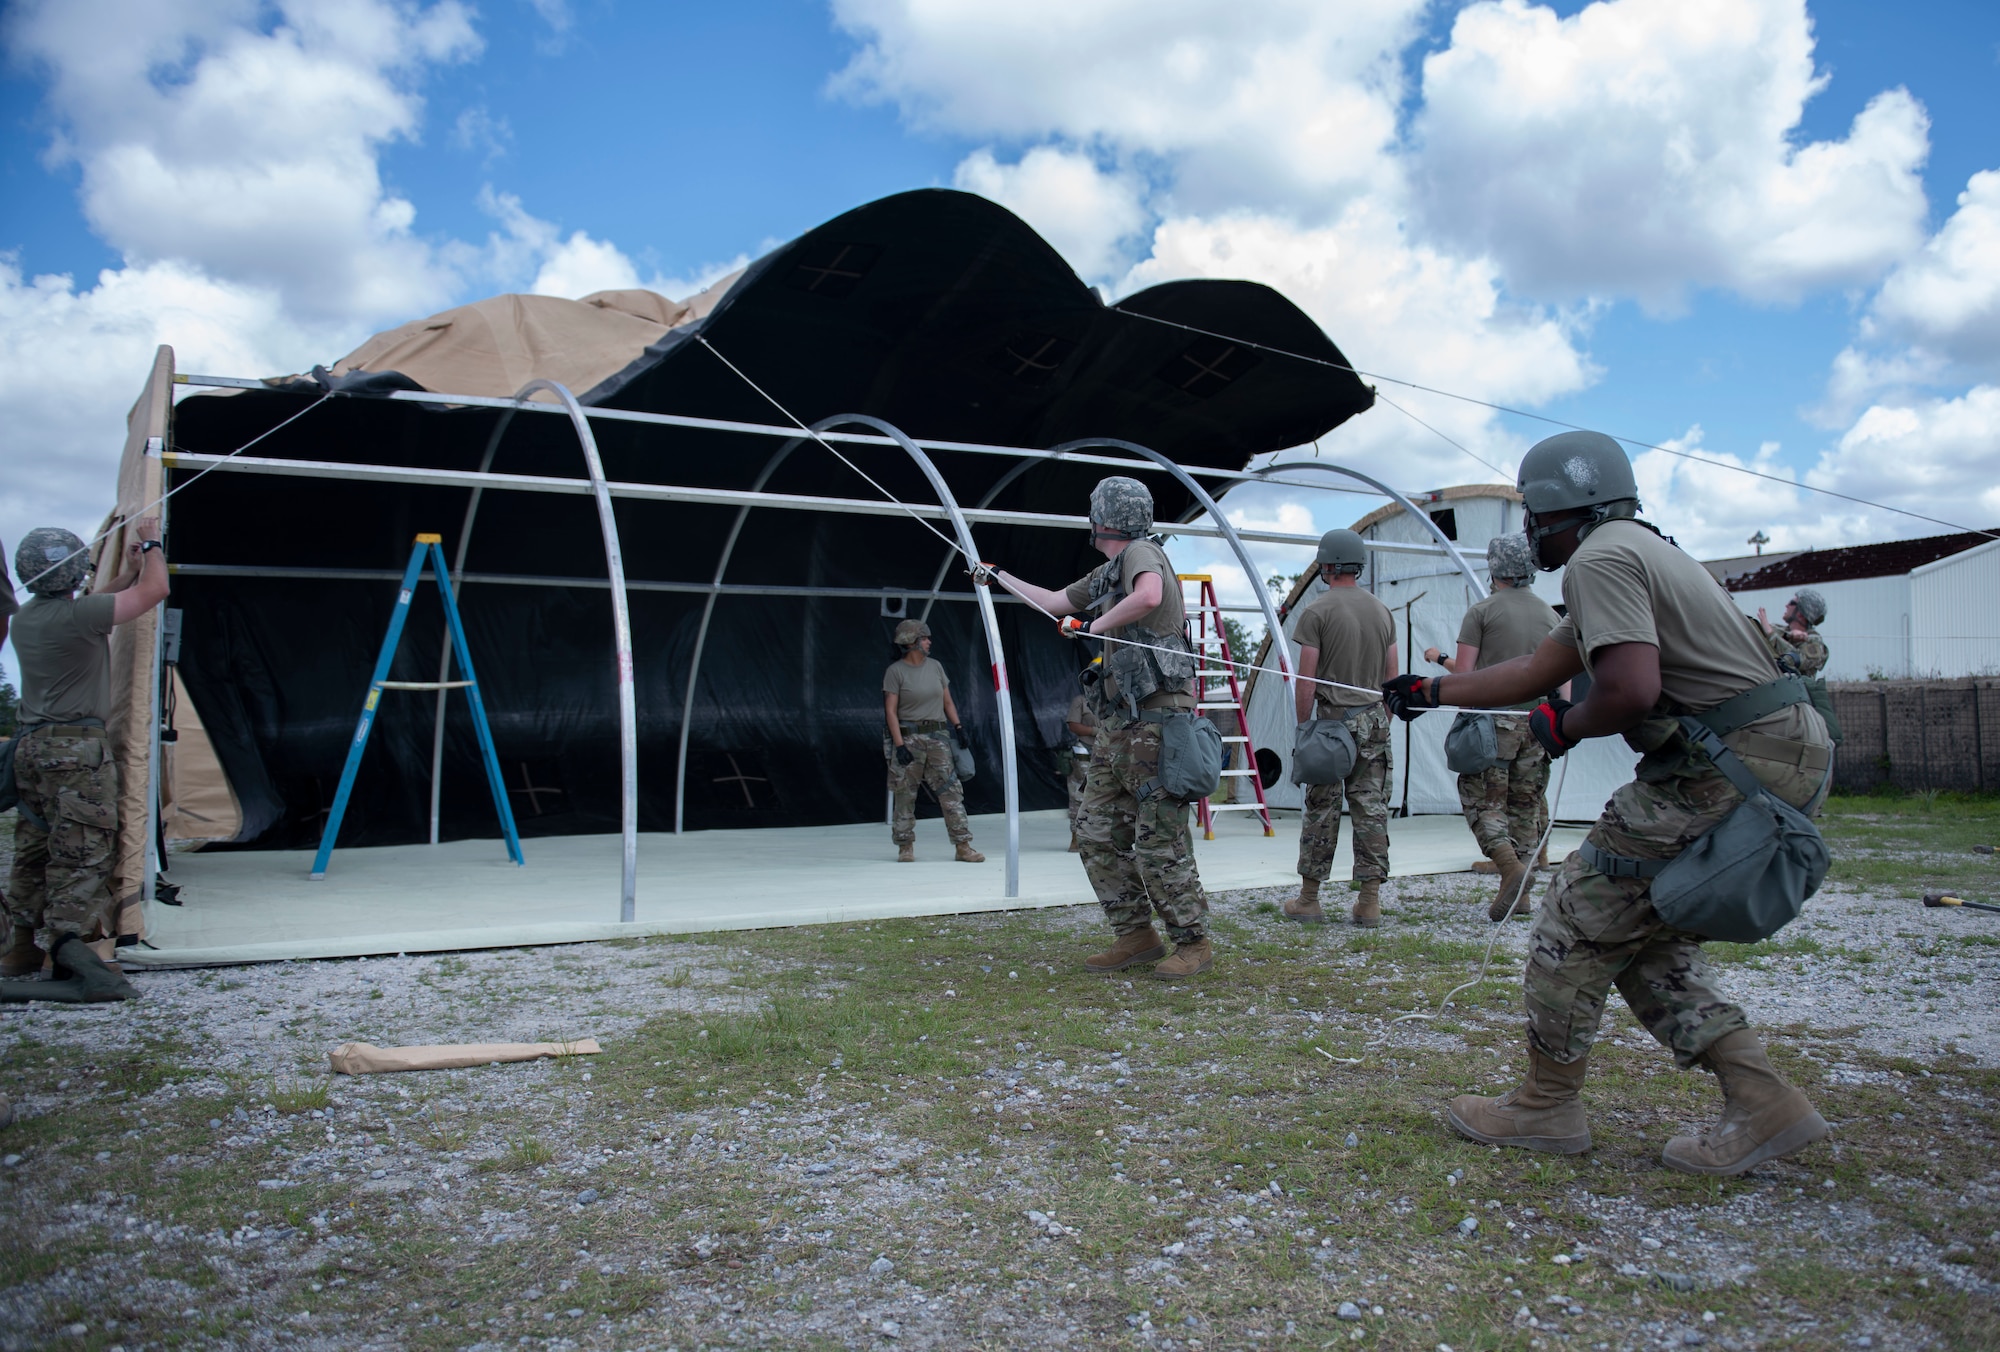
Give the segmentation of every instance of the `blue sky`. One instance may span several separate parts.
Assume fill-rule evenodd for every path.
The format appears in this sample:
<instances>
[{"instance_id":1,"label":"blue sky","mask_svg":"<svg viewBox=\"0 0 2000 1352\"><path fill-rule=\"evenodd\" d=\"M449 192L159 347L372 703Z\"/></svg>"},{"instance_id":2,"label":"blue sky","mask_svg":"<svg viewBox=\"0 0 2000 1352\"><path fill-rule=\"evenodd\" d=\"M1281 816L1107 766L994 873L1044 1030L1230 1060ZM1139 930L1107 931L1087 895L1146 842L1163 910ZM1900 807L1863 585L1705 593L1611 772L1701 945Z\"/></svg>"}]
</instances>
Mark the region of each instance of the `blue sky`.
<instances>
[{"instance_id":1,"label":"blue sky","mask_svg":"<svg viewBox=\"0 0 2000 1352\"><path fill-rule=\"evenodd\" d=\"M955 184L995 196L1043 231L1090 280L1118 293L1179 275L1251 275L1288 291L1364 367L1747 464L1972 525L2000 522L2000 5L1963 0L1890 6L1846 0L1622 0L1583 4L1156 0L1019 0L1007 6L880 0L777 0L639 5L608 0L325 0L321 2L44 0L8 6L0 106L0 416L0 540L50 519L86 529L105 509L119 426L155 341L174 342L183 365L259 374L331 360L376 329L496 290L643 284L685 291L854 204L910 187ZM1794 546L1933 532L1937 527L1651 456L1640 463L1652 513L1703 555L1730 553L1755 528ZM1494 476L1385 407L1341 430L1323 449L1413 489ZM1408 406L1502 466L1548 429L1420 394ZM1306 531L1347 522L1354 499L1307 500L1272 491L1237 510Z\"/></svg>"}]
</instances>

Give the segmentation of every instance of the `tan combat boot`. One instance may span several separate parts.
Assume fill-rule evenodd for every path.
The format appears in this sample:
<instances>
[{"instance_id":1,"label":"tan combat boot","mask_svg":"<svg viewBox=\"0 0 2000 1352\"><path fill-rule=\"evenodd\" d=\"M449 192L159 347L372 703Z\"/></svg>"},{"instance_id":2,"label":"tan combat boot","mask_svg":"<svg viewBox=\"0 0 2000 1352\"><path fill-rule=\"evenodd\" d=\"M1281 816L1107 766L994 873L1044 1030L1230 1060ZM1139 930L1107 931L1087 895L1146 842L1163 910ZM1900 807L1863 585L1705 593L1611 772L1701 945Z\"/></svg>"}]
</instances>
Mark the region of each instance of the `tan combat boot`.
<instances>
[{"instance_id":1,"label":"tan combat boot","mask_svg":"<svg viewBox=\"0 0 2000 1352\"><path fill-rule=\"evenodd\" d=\"M1471 865L1470 871L1476 874L1485 875L1497 875L1500 870L1498 865L1488 859L1481 859Z\"/></svg>"},{"instance_id":2,"label":"tan combat boot","mask_svg":"<svg viewBox=\"0 0 2000 1352\"><path fill-rule=\"evenodd\" d=\"M10 941L4 953L0 953L0 979L12 979L36 975L42 971L45 956L34 942L34 929L30 926L15 924L12 928Z\"/></svg>"},{"instance_id":3,"label":"tan combat boot","mask_svg":"<svg viewBox=\"0 0 2000 1352\"><path fill-rule=\"evenodd\" d=\"M1081 839L1072 831L1068 848L1068 852L1081 852Z\"/></svg>"},{"instance_id":4,"label":"tan combat boot","mask_svg":"<svg viewBox=\"0 0 2000 1352\"><path fill-rule=\"evenodd\" d=\"M1532 909L1532 902L1527 900L1526 885L1530 875L1528 867L1520 861L1510 843L1493 847L1491 858L1500 871L1500 880L1495 898L1489 906L1489 920L1496 922L1503 921L1511 914L1528 914Z\"/></svg>"},{"instance_id":5,"label":"tan combat boot","mask_svg":"<svg viewBox=\"0 0 2000 1352\"><path fill-rule=\"evenodd\" d=\"M1191 942L1177 944L1171 956L1155 965L1153 976L1163 980L1181 980L1206 971L1213 965L1213 951L1210 943L1205 937Z\"/></svg>"},{"instance_id":6,"label":"tan combat boot","mask_svg":"<svg viewBox=\"0 0 2000 1352\"><path fill-rule=\"evenodd\" d=\"M1302 877L1300 895L1283 903L1282 912L1285 919L1306 924L1323 924L1328 922L1319 900L1320 880Z\"/></svg>"},{"instance_id":7,"label":"tan combat boot","mask_svg":"<svg viewBox=\"0 0 2000 1352\"><path fill-rule=\"evenodd\" d=\"M1151 926L1119 936L1111 949L1084 959L1087 970L1100 973L1116 972L1137 964L1157 961L1166 955L1165 943Z\"/></svg>"},{"instance_id":8,"label":"tan combat boot","mask_svg":"<svg viewBox=\"0 0 2000 1352\"><path fill-rule=\"evenodd\" d=\"M1534 867L1539 870L1548 870L1555 867L1550 860L1545 842L1540 848Z\"/></svg>"},{"instance_id":9,"label":"tan combat boot","mask_svg":"<svg viewBox=\"0 0 2000 1352\"><path fill-rule=\"evenodd\" d=\"M915 862L914 843L899 844L897 862Z\"/></svg>"},{"instance_id":10,"label":"tan combat boot","mask_svg":"<svg viewBox=\"0 0 2000 1352\"><path fill-rule=\"evenodd\" d=\"M985 856L974 848L970 841L955 842L955 858L956 862L981 863L985 862Z\"/></svg>"},{"instance_id":11,"label":"tan combat boot","mask_svg":"<svg viewBox=\"0 0 2000 1352\"><path fill-rule=\"evenodd\" d=\"M1591 1137L1578 1095L1585 1076L1587 1056L1567 1065L1553 1061L1530 1045L1528 1073L1520 1086L1495 1099L1463 1094L1450 1101L1446 1115L1453 1128L1470 1139L1486 1144L1511 1146L1549 1153L1576 1154L1591 1149Z\"/></svg>"},{"instance_id":12,"label":"tan combat boot","mask_svg":"<svg viewBox=\"0 0 2000 1352\"><path fill-rule=\"evenodd\" d=\"M1716 1074L1726 1099L1719 1123L1700 1136L1675 1136L1664 1147L1662 1158L1667 1167L1689 1174L1732 1176L1741 1174L1764 1162L1794 1152L1829 1135L1831 1129L1803 1093L1789 1083L1772 1067L1758 1037L1748 1029L1731 1032L1711 1045L1696 1062Z\"/></svg>"},{"instance_id":13,"label":"tan combat boot","mask_svg":"<svg viewBox=\"0 0 2000 1352\"><path fill-rule=\"evenodd\" d=\"M1379 926L1381 917L1379 897L1379 881L1360 882L1358 899L1351 908L1350 917L1353 924L1358 927L1371 928Z\"/></svg>"}]
</instances>

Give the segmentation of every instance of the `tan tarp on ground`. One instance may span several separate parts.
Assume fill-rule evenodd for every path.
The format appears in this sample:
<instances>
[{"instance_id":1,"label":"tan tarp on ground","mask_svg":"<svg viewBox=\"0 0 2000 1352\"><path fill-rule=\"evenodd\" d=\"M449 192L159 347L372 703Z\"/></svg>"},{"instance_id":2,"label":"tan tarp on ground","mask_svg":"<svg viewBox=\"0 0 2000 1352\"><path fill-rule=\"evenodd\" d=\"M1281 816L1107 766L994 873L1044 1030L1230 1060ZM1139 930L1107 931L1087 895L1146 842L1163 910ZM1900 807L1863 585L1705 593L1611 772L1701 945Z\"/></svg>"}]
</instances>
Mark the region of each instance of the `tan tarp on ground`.
<instances>
[{"instance_id":1,"label":"tan tarp on ground","mask_svg":"<svg viewBox=\"0 0 2000 1352\"><path fill-rule=\"evenodd\" d=\"M155 611L116 628L111 637L111 709L106 728L119 774L119 842L111 889L118 904L117 934L143 937L145 931L140 899L144 881L154 686L159 623ZM128 415L128 430L119 470L117 504L104 526L95 558L97 587L108 586L124 569L126 547L137 539L131 524L142 515L156 514L163 487L162 459L172 407L173 351L161 345L144 389Z\"/></svg>"},{"instance_id":2,"label":"tan tarp on ground","mask_svg":"<svg viewBox=\"0 0 2000 1352\"><path fill-rule=\"evenodd\" d=\"M378 334L333 365L333 373L398 371L431 391L508 398L533 379L553 379L580 396L621 371L670 329L705 316L741 273L737 273L683 303L643 289L600 291L578 300L509 293L481 300Z\"/></svg>"}]
</instances>

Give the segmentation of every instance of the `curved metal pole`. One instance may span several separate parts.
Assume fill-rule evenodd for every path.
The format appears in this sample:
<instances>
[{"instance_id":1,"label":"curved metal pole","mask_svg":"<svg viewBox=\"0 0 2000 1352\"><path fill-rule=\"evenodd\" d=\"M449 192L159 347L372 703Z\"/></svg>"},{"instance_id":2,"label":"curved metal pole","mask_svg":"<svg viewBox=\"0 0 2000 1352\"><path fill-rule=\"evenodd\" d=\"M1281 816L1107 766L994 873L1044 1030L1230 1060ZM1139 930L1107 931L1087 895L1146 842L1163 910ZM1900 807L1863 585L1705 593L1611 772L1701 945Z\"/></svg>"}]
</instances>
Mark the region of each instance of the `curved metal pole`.
<instances>
[{"instance_id":1,"label":"curved metal pole","mask_svg":"<svg viewBox=\"0 0 2000 1352\"><path fill-rule=\"evenodd\" d=\"M674 834L683 834L686 773L693 706L706 637L719 596L718 590L711 590L706 598L688 669L679 735L675 788ZM751 506L746 504L739 508L720 554L711 587L720 587ZM768 460L752 483L750 492L761 491L777 468L805 439L795 438L788 441Z\"/></svg>"},{"instance_id":2,"label":"curved metal pole","mask_svg":"<svg viewBox=\"0 0 2000 1352\"><path fill-rule=\"evenodd\" d=\"M1321 462L1286 462L1271 465L1251 472L1260 476L1297 470L1308 470L1348 477L1367 484L1400 505L1426 527L1465 576L1478 597L1484 598L1488 589L1452 541L1429 515L1401 493L1369 475L1342 466Z\"/></svg>"},{"instance_id":3,"label":"curved metal pole","mask_svg":"<svg viewBox=\"0 0 2000 1352\"><path fill-rule=\"evenodd\" d=\"M1215 499L1179 465L1157 452L1132 442L1108 438L1089 438L1065 443L1052 449L1052 453L1060 454L1095 446L1119 449L1139 456L1170 472L1206 509L1231 547L1255 591L1273 640L1272 647L1288 686L1293 684L1293 669L1283 636L1282 624L1265 586L1243 542L1221 511Z\"/></svg>"},{"instance_id":4,"label":"curved metal pole","mask_svg":"<svg viewBox=\"0 0 2000 1352\"><path fill-rule=\"evenodd\" d=\"M631 631L622 556L612 500L594 437L581 405L566 387L550 379L533 379L515 395L516 402L525 404L533 394L545 391L554 394L565 407L578 434L594 493L606 553L614 620L621 745L621 827L622 845L621 922L631 923L635 918L636 874L637 792L636 706Z\"/></svg>"},{"instance_id":5,"label":"curved metal pole","mask_svg":"<svg viewBox=\"0 0 2000 1352\"><path fill-rule=\"evenodd\" d=\"M1003 790L1007 827L1007 841L1004 896L1011 898L1019 897L1019 801L1016 748L1011 706L1011 696L996 612L988 588L975 588L988 644L1001 727ZM895 440L913 459L924 474L950 518L966 559L975 561L980 558L968 524L945 479L929 456L899 429L884 420L861 414L842 414L814 422L811 430L816 433L853 425L866 426Z\"/></svg>"},{"instance_id":6,"label":"curved metal pole","mask_svg":"<svg viewBox=\"0 0 2000 1352\"><path fill-rule=\"evenodd\" d=\"M438 845L440 838L441 769L443 749L447 691L441 687L436 695L430 794L430 845ZM476 516L485 487L481 484L472 489L460 530L451 571L452 586L462 588L459 579L462 575ZM518 409L510 408L504 411L489 439L479 469L482 474L489 472L499 445ZM449 679L452 650L451 634L448 628L442 636L438 680L441 684Z\"/></svg>"},{"instance_id":7,"label":"curved metal pole","mask_svg":"<svg viewBox=\"0 0 2000 1352\"><path fill-rule=\"evenodd\" d=\"M974 510L984 509L1007 487L1031 467L1044 462L1038 461L1021 461L1011 468L986 492L975 506ZM919 619L927 621L928 616L937 599L935 593L939 592L949 571L953 555L948 552L942 561L931 585L932 596L927 598Z\"/></svg>"}]
</instances>

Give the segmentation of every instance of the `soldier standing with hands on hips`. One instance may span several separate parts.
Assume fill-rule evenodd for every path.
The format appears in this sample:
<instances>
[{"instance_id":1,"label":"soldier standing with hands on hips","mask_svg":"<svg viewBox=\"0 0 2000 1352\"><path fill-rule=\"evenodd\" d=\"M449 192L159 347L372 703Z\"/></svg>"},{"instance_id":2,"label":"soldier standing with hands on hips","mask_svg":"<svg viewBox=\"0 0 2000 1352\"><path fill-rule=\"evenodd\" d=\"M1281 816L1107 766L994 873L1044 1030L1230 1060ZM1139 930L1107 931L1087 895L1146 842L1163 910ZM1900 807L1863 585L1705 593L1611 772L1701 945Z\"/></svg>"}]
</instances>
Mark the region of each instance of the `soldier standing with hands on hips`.
<instances>
[{"instance_id":1,"label":"soldier standing with hands on hips","mask_svg":"<svg viewBox=\"0 0 2000 1352\"><path fill-rule=\"evenodd\" d=\"M994 582L1058 618L1064 635L1128 640L1109 644L1090 700L1098 722L1086 776L1079 826L1082 863L1117 938L1109 950L1085 958L1086 969L1105 974L1152 961L1157 979L1184 979L1209 969L1214 958L1205 927L1208 905L1195 864L1186 803L1161 789L1163 724L1168 718L1194 717L1196 664L1175 569L1159 543L1148 536L1153 520L1153 499L1143 483L1119 475L1101 480L1090 496L1091 542L1108 561L1059 592L1035 586L989 564L974 564L971 576L983 586ZM1151 921L1156 913L1176 945L1170 957ZM1097 612L1087 624L1074 616L1085 610Z\"/></svg>"},{"instance_id":2,"label":"soldier standing with hands on hips","mask_svg":"<svg viewBox=\"0 0 2000 1352\"><path fill-rule=\"evenodd\" d=\"M963 788L945 734L963 746L966 739L942 664L930 658L931 632L923 620L907 619L898 624L893 638L903 655L886 669L883 680L886 733L883 747L893 805L892 839L898 848L898 862L914 862L915 812L918 786L927 785L939 802L958 862L984 863L984 856L973 847L970 823L964 808Z\"/></svg>"},{"instance_id":3,"label":"soldier standing with hands on hips","mask_svg":"<svg viewBox=\"0 0 2000 1352\"><path fill-rule=\"evenodd\" d=\"M1629 460L1617 442L1597 432L1568 432L1531 447L1518 471L1530 542L1541 569L1562 568L1567 615L1531 655L1463 675L1399 677L1382 688L1391 710L1407 720L1442 704L1506 709L1588 671L1594 680L1581 704L1547 693L1529 719L1532 734L1555 757L1586 739L1617 735L1643 754L1635 779L1614 794L1578 852L1567 858L1537 914L1524 981L1529 1067L1522 1085L1498 1098L1461 1095L1446 1110L1452 1127L1476 1142L1560 1153L1585 1152L1592 1143L1579 1095L1609 989L1615 984L1633 1013L1684 1068L1705 1067L1718 1077L1725 1100L1720 1122L1704 1134L1673 1136L1662 1155L1669 1168L1702 1175L1736 1175L1825 1137L1830 1129L1805 1096L1774 1069L1742 1009L1724 996L1702 951L1702 935L1671 926L1653 906L1652 889L1663 868L1747 802L1739 778L1797 808L1815 811L1828 783L1831 757L1826 728L1797 678L1777 672L1760 633L1706 570L1638 516L1638 491ZM1722 876L1712 894L1725 899L1758 881Z\"/></svg>"}]
</instances>

